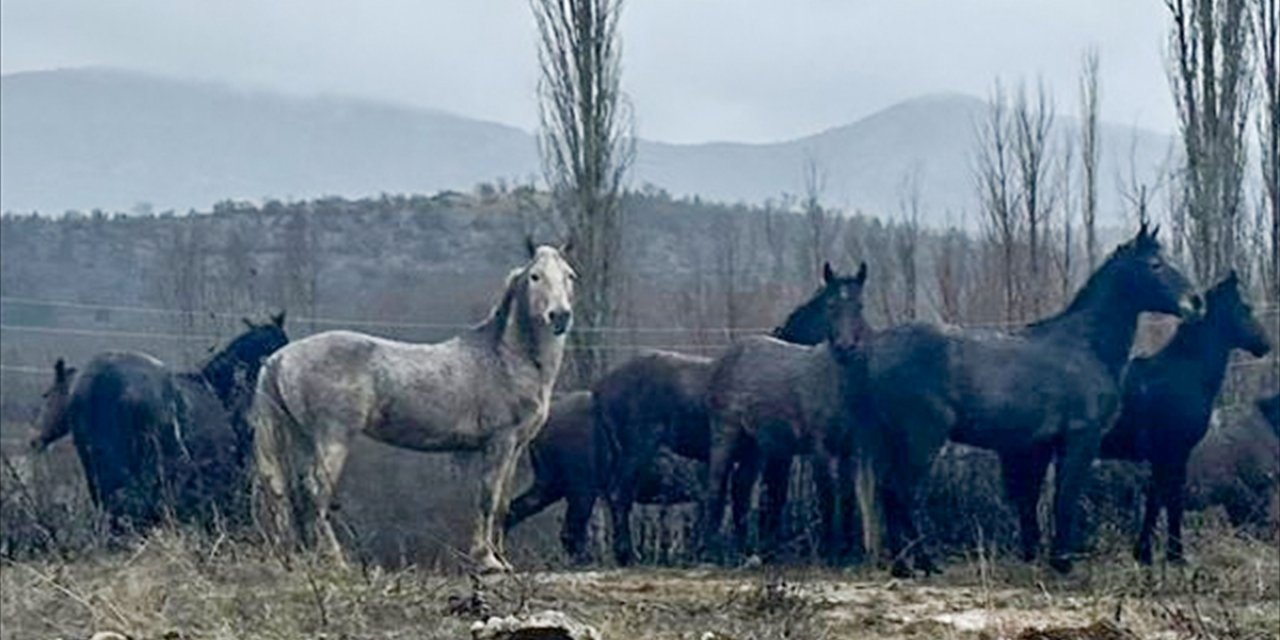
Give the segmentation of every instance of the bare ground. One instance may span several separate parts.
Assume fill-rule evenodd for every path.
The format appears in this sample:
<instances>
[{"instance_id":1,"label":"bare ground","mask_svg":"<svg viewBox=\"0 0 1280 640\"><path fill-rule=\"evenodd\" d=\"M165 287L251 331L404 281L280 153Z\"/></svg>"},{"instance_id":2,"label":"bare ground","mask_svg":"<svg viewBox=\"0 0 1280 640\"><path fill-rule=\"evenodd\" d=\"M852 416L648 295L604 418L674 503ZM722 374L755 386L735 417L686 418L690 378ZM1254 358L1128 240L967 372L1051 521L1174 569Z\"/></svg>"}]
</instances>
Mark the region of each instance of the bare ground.
<instances>
[{"instance_id":1,"label":"bare ground","mask_svg":"<svg viewBox=\"0 0 1280 640\"><path fill-rule=\"evenodd\" d=\"M1062 579L1043 569L1008 561L990 563L977 556L952 560L944 575L899 582L876 570L841 571L806 568L737 570L701 568L537 572L479 580L416 569L342 568L309 556L277 554L253 544L165 530L121 548L85 554L76 559L4 561L0 575L0 636L7 638L86 638L95 631L116 630L138 640L185 638L469 638L469 624L488 615L558 609L598 628L606 638L696 639L829 638L1280 638L1280 551L1268 543L1225 537L1212 541L1190 566L1142 569L1120 556L1083 561L1074 576ZM1056 628L1090 628L1073 636Z\"/></svg>"}]
</instances>

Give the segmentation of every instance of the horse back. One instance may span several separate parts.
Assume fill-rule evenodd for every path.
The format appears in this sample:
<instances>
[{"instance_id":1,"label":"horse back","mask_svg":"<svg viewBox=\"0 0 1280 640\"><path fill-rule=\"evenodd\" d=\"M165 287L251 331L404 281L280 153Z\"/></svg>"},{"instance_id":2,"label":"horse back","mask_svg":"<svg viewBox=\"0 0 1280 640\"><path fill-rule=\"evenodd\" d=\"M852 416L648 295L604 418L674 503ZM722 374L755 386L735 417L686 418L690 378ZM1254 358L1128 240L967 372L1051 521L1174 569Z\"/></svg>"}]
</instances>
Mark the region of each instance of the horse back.
<instances>
[{"instance_id":1,"label":"horse back","mask_svg":"<svg viewBox=\"0 0 1280 640\"><path fill-rule=\"evenodd\" d=\"M706 460L709 443L704 398L714 362L709 358L671 352L656 351L636 357L611 371L593 385L593 392L603 428L610 430L608 437L624 450L646 448L658 443L668 446L682 455Z\"/></svg>"},{"instance_id":2,"label":"horse back","mask_svg":"<svg viewBox=\"0 0 1280 640\"><path fill-rule=\"evenodd\" d=\"M797 345L766 336L752 336L735 343L717 363L711 375L707 395L708 409L725 423L743 429L755 439L772 448L809 448L818 437L829 440L834 436L844 446L844 437L832 431L847 426L846 413L850 399L845 396L844 372L824 345L812 346Z\"/></svg>"},{"instance_id":3,"label":"horse back","mask_svg":"<svg viewBox=\"0 0 1280 640\"><path fill-rule=\"evenodd\" d=\"M90 485L99 501L122 489L132 486L147 490L160 482L159 467L164 460L175 460L180 454L181 448L173 429L175 422L175 395L171 375L162 362L146 354L130 352L108 352L96 356L87 363L72 389L69 410L73 439ZM154 495L139 495L139 499L159 499Z\"/></svg>"}]
</instances>

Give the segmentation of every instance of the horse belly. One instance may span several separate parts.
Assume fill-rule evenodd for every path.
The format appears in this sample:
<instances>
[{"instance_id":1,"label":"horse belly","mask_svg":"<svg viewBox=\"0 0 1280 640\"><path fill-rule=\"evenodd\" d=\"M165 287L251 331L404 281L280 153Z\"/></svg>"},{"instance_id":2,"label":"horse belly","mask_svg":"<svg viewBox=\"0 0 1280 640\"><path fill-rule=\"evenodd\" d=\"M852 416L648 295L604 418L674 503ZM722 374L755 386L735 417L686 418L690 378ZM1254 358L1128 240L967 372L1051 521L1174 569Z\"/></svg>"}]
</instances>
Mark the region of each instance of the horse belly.
<instances>
[{"instance_id":1,"label":"horse belly","mask_svg":"<svg viewBox=\"0 0 1280 640\"><path fill-rule=\"evenodd\" d=\"M382 413L364 431L366 435L385 444L418 451L430 452L480 448L487 439L487 434L480 429L478 416L471 412L459 412L453 413L417 407L417 410L406 410L410 407L396 407Z\"/></svg>"}]
</instances>

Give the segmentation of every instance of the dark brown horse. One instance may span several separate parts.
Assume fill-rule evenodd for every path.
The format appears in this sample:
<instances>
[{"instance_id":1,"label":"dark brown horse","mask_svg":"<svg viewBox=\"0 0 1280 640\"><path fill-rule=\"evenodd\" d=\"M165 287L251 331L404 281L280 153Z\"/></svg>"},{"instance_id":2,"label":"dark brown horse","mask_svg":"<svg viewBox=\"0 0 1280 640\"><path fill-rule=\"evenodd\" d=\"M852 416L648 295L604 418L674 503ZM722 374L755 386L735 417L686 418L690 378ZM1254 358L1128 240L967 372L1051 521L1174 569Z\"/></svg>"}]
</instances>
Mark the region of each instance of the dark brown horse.
<instances>
[{"instance_id":1,"label":"dark brown horse","mask_svg":"<svg viewBox=\"0 0 1280 640\"><path fill-rule=\"evenodd\" d=\"M767 496L762 510L761 535L766 553L772 551L777 541L793 456L811 454L815 461L815 480L823 526L823 551L829 557L838 551L837 491L852 489L852 474L848 465L854 444L857 406L864 388L865 372L861 349L869 331L862 314L862 293L867 274L865 263L853 277L838 276L826 264L821 291L804 307L805 315L822 319L815 323L824 328L822 343L816 346L796 345L772 337L752 336L737 342L718 360L707 390L707 402L711 423L711 454L703 524L707 546L716 546L730 472L737 463L738 486L750 489L749 479L763 466ZM735 512L734 529L739 546L747 535L744 515Z\"/></svg>"},{"instance_id":2,"label":"dark brown horse","mask_svg":"<svg viewBox=\"0 0 1280 640\"><path fill-rule=\"evenodd\" d=\"M1129 363L1123 382L1123 407L1114 427L1102 439L1100 457L1150 463L1152 472L1142 527L1135 550L1135 557L1145 565L1152 562L1152 537L1161 508L1166 511L1168 532L1167 557L1172 562L1182 561L1182 525L1188 458L1207 432L1216 397L1221 389L1231 351L1241 349L1261 358L1272 349L1267 336L1240 293L1235 271L1205 294L1206 315L1183 322L1167 346L1151 357L1137 358Z\"/></svg>"},{"instance_id":3,"label":"dark brown horse","mask_svg":"<svg viewBox=\"0 0 1280 640\"><path fill-rule=\"evenodd\" d=\"M589 560L587 545L588 524L597 498L605 494L612 476L608 448L596 440L602 433L595 425L595 409L590 392L579 391L567 395L553 402L547 422L529 449L534 478L532 486L513 501L505 525L509 529L561 499L566 501L567 507L560 535L562 546L573 562L583 563ZM633 499L640 504L676 504L696 501L701 494L702 465L693 459L676 455L664 447L656 452L650 462L637 470Z\"/></svg>"},{"instance_id":4,"label":"dark brown horse","mask_svg":"<svg viewBox=\"0 0 1280 640\"><path fill-rule=\"evenodd\" d=\"M905 325L877 333L868 345L870 393L877 424L869 431L878 440L869 459L877 465L878 489L895 576L910 574L904 554L910 542L918 569L929 571L934 567L920 542L913 512L918 492L946 439L996 451L1000 455L1006 488L1018 511L1023 558L1036 558L1041 535L1036 511L1047 465L1054 460L1056 485L1051 565L1060 572L1070 571L1075 510L1103 435L1115 418L1120 406L1120 381L1141 312L1176 314L1190 311L1197 303L1185 277L1165 261L1155 234L1144 226L1134 238L1114 251L1092 276L1063 313L1014 331L986 331L919 324Z\"/></svg>"},{"instance_id":5,"label":"dark brown horse","mask_svg":"<svg viewBox=\"0 0 1280 640\"><path fill-rule=\"evenodd\" d=\"M109 515L114 526L149 527L169 513L181 520L207 520L216 514L233 522L248 520L248 471L252 454L252 436L245 416L263 359L286 344L283 313L262 324L248 323L249 329L211 357L197 372L177 373L147 354L132 352L106 352L93 357L79 373L58 360L31 445L37 452L70 433L82 465L92 501Z\"/></svg>"}]
</instances>

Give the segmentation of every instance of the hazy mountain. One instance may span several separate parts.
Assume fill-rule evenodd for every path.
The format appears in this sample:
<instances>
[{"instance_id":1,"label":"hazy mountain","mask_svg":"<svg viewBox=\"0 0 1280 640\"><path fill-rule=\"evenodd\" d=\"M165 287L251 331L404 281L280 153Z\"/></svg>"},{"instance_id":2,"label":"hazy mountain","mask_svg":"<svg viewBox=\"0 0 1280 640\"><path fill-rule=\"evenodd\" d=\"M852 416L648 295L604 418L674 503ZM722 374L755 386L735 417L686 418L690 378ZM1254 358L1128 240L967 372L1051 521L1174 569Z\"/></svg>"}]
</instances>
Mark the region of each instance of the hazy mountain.
<instances>
[{"instance_id":1,"label":"hazy mountain","mask_svg":"<svg viewBox=\"0 0 1280 640\"><path fill-rule=\"evenodd\" d=\"M345 98L293 97L113 70L89 69L13 74L0 78L0 203L4 211L128 210L143 202L161 209L204 209L221 199L304 198L325 195L361 196L381 193L429 193L444 189L464 190L491 180L525 181L539 174L535 138L520 129L436 111ZM934 95L902 103L851 124L800 139L771 144L722 143L679 145L641 141L632 182L653 184L678 195L696 195L717 200L758 202L802 191L805 160L811 157L825 174L825 199L838 206L888 213L897 207L904 175L918 172L923 204L931 220L940 221L948 211L972 210L971 154L974 125L987 108L981 100L961 95ZM1164 158L1170 139L1147 131L1134 134L1126 127L1104 126L1103 213L1117 218L1116 168L1128 165L1131 146L1139 172L1147 172ZM1074 119L1059 117L1065 133L1075 132Z\"/></svg>"}]
</instances>

